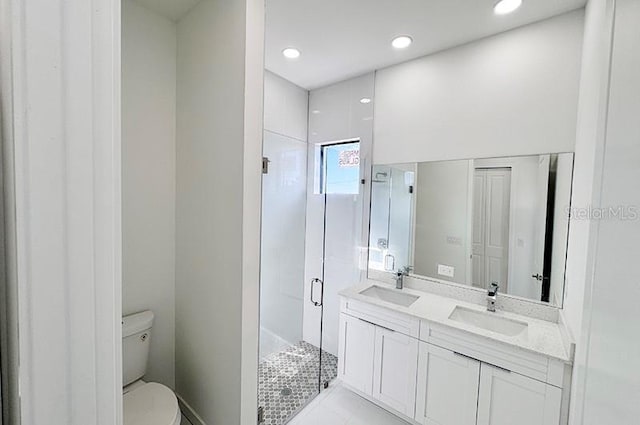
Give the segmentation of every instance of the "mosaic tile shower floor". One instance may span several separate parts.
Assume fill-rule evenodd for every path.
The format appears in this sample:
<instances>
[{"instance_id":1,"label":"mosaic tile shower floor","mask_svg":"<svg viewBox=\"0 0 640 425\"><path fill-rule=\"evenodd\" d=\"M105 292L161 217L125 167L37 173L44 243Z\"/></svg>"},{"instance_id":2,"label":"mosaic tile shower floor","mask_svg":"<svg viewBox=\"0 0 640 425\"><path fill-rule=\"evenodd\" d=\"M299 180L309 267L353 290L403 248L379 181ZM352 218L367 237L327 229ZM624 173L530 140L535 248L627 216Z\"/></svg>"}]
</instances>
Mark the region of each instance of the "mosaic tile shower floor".
<instances>
[{"instance_id":1,"label":"mosaic tile shower floor","mask_svg":"<svg viewBox=\"0 0 640 425\"><path fill-rule=\"evenodd\" d=\"M266 357L259 365L258 371L259 379L258 398L259 406L263 407L264 425L283 425L296 413L303 408L310 398L317 394L318 388L318 368L319 348L302 341L294 345ZM337 377L337 357L324 351L322 351L322 382L330 382Z\"/></svg>"}]
</instances>

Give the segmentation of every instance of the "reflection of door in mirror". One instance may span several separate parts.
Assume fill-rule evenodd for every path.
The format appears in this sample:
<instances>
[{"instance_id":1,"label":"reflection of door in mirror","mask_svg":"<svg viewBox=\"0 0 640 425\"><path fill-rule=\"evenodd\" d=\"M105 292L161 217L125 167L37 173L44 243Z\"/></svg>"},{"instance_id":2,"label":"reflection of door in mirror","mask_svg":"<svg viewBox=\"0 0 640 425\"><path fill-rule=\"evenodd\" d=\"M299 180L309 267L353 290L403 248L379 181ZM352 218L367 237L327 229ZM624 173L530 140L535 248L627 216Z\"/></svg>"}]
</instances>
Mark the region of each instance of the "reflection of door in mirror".
<instances>
[{"instance_id":1,"label":"reflection of door in mirror","mask_svg":"<svg viewBox=\"0 0 640 425\"><path fill-rule=\"evenodd\" d=\"M549 281L549 298L541 300L549 302L553 305L562 305L564 287L567 244L569 221L569 216L568 211L570 206L572 173L573 173L573 156L570 152L552 156L552 169L555 173L555 185L549 185L554 188L553 214L551 225L551 234L552 240L550 246L551 253ZM556 157L555 166L553 168L553 158ZM549 229L546 234L549 235Z\"/></svg>"},{"instance_id":2,"label":"reflection of door in mirror","mask_svg":"<svg viewBox=\"0 0 640 425\"><path fill-rule=\"evenodd\" d=\"M510 212L511 168L475 168L474 173L473 196L473 228L472 261L472 285L481 288L486 288L493 282L498 283L504 292L508 291L509 222Z\"/></svg>"},{"instance_id":3,"label":"reflection of door in mirror","mask_svg":"<svg viewBox=\"0 0 640 425\"><path fill-rule=\"evenodd\" d=\"M545 246L547 234L547 217L548 203L552 200L548 200L550 161L550 155L540 155L538 159L538 164L535 207L536 211L535 223L536 227L535 231L533 268L531 271L531 278L536 289L536 299L542 299L542 288L544 284L548 284L548 272L545 279L545 254L550 254L549 250L545 250Z\"/></svg>"}]
</instances>

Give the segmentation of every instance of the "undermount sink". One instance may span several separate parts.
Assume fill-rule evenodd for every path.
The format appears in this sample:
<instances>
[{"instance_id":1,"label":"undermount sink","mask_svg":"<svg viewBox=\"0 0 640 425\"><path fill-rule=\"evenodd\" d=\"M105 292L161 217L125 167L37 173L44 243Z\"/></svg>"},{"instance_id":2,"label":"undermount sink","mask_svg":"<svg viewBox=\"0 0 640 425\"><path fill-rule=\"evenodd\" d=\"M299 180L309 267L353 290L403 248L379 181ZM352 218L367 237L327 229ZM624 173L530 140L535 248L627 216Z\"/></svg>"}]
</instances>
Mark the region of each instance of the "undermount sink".
<instances>
[{"instance_id":1,"label":"undermount sink","mask_svg":"<svg viewBox=\"0 0 640 425\"><path fill-rule=\"evenodd\" d=\"M482 312L459 306L457 306L450 315L448 319L507 336L518 336L529 328L527 323L494 315L495 313Z\"/></svg>"},{"instance_id":2,"label":"undermount sink","mask_svg":"<svg viewBox=\"0 0 640 425\"><path fill-rule=\"evenodd\" d=\"M373 298L392 303L398 305L407 307L413 304L419 298L418 296L400 292L396 290L389 289L374 285L360 292L360 294Z\"/></svg>"}]
</instances>

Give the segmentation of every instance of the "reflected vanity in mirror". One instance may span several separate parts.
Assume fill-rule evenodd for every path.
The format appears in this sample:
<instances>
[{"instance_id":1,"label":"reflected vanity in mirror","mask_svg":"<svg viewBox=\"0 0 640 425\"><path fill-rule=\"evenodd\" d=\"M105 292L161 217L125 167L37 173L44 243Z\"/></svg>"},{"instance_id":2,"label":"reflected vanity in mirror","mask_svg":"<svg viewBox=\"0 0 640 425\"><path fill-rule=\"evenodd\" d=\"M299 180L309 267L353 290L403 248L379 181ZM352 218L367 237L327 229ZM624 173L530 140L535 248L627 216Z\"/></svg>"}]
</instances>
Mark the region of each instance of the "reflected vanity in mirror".
<instances>
[{"instance_id":1,"label":"reflected vanity in mirror","mask_svg":"<svg viewBox=\"0 0 640 425\"><path fill-rule=\"evenodd\" d=\"M413 268L412 275L446 283L450 282L486 289L495 281L500 287L500 292L561 307L563 297L573 162L573 153L553 153L540 155L382 165L374 165L372 171L368 274L373 280L408 266Z\"/></svg>"}]
</instances>

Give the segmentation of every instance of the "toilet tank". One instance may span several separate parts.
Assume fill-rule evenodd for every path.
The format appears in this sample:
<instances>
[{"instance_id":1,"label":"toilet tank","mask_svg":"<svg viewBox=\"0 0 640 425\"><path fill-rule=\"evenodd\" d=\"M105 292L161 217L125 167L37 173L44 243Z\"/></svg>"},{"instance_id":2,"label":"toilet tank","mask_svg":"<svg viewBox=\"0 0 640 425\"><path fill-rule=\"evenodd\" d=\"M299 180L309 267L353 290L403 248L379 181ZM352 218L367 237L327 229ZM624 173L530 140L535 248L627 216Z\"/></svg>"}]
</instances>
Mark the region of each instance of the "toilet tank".
<instances>
[{"instance_id":1,"label":"toilet tank","mask_svg":"<svg viewBox=\"0 0 640 425\"><path fill-rule=\"evenodd\" d=\"M153 323L154 315L150 310L123 317L122 324L123 346L123 385L125 386L143 377L146 372L150 341L150 331Z\"/></svg>"}]
</instances>

